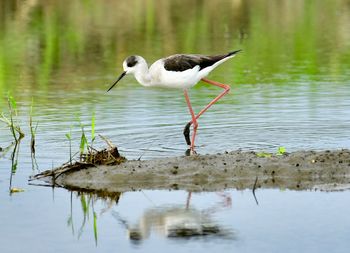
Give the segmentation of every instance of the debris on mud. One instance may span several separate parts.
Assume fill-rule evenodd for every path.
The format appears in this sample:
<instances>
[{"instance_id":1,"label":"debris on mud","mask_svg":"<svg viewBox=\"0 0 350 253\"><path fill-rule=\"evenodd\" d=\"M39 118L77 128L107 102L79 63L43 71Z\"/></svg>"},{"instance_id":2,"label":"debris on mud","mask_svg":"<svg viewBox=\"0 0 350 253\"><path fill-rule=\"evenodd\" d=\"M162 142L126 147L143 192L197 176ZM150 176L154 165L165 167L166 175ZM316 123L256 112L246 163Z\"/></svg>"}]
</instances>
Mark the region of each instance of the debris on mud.
<instances>
[{"instance_id":1,"label":"debris on mud","mask_svg":"<svg viewBox=\"0 0 350 253\"><path fill-rule=\"evenodd\" d=\"M117 165L126 160L126 158L121 156L118 151L117 147L111 147L108 149L98 150L91 148L89 148L89 152L87 153L82 154L81 159L81 163L97 165Z\"/></svg>"},{"instance_id":2,"label":"debris on mud","mask_svg":"<svg viewBox=\"0 0 350 253\"><path fill-rule=\"evenodd\" d=\"M117 165L127 160L126 158L120 155L118 150L116 146L110 145L109 147L102 150L97 150L91 147L88 147L88 152L80 155L80 161L68 162L59 167L52 170L47 170L41 173L37 174L30 178L30 181L35 180L47 178L51 178L52 185L56 185L57 178L64 174L67 174L79 171L80 170L98 166L99 165L109 165L107 166Z\"/></svg>"}]
</instances>

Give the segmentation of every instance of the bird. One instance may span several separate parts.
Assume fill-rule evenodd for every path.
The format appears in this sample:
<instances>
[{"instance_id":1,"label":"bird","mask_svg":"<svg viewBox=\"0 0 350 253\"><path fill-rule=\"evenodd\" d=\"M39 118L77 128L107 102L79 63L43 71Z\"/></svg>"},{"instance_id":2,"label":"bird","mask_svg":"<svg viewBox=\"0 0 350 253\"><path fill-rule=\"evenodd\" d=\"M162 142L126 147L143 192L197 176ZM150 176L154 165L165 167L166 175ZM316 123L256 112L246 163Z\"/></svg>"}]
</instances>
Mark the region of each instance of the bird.
<instances>
[{"instance_id":1,"label":"bird","mask_svg":"<svg viewBox=\"0 0 350 253\"><path fill-rule=\"evenodd\" d=\"M215 103L230 91L230 87L229 85L210 80L205 78L209 73L221 64L233 57L242 50L236 50L225 54L212 55L190 54L176 54L157 60L149 67L146 61L142 56L134 55L127 57L123 62L123 72L107 91L108 92L125 76L129 74L133 75L140 84L146 87L161 87L182 89L192 119L186 124L183 132L186 142L189 147L189 151L195 152L195 140L198 127L198 118L210 108ZM195 114L190 101L188 90L197 84L201 80L208 84L225 89L197 114ZM191 124L193 127L193 133L190 139L190 130Z\"/></svg>"}]
</instances>

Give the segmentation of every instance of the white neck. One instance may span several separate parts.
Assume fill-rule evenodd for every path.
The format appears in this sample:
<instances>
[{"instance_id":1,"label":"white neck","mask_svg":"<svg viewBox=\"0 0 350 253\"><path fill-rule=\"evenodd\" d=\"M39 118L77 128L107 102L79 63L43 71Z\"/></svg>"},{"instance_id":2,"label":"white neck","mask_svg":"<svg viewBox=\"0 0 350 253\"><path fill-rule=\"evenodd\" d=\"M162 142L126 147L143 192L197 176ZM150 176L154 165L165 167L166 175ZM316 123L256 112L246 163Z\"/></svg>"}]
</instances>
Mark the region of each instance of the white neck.
<instances>
[{"instance_id":1,"label":"white neck","mask_svg":"<svg viewBox=\"0 0 350 253\"><path fill-rule=\"evenodd\" d=\"M150 86L152 82L152 81L146 61L142 62L140 62L138 67L135 70L134 75L136 79L141 85L146 86Z\"/></svg>"}]
</instances>

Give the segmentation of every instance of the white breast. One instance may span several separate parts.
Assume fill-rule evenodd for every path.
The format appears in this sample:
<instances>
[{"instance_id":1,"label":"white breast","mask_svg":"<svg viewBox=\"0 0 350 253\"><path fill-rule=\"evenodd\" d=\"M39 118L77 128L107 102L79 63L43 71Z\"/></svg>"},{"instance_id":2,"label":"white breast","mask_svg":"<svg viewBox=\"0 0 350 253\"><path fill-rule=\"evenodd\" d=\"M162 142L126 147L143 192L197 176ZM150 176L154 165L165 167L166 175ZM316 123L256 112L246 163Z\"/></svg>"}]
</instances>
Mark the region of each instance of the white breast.
<instances>
[{"instance_id":1,"label":"white breast","mask_svg":"<svg viewBox=\"0 0 350 253\"><path fill-rule=\"evenodd\" d=\"M151 86L155 86L173 88L189 88L195 85L202 78L199 74L199 66L189 69L185 71L167 71L164 67L164 63L162 58L151 65L149 72L151 76L152 82Z\"/></svg>"}]
</instances>

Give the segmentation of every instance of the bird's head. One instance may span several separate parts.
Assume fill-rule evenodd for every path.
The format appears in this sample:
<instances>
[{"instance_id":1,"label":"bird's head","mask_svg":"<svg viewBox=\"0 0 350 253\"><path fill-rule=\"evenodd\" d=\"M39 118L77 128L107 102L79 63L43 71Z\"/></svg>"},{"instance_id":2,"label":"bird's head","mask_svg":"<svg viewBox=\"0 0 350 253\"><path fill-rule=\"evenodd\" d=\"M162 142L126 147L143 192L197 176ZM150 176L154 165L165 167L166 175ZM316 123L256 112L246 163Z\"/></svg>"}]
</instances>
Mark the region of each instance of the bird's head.
<instances>
[{"instance_id":1,"label":"bird's head","mask_svg":"<svg viewBox=\"0 0 350 253\"><path fill-rule=\"evenodd\" d=\"M124 71L114 83L108 90L107 92L111 90L125 75L130 74L134 74L139 70L141 66L147 65L146 61L140 56L136 55L134 55L127 57L123 62L123 69Z\"/></svg>"}]
</instances>

